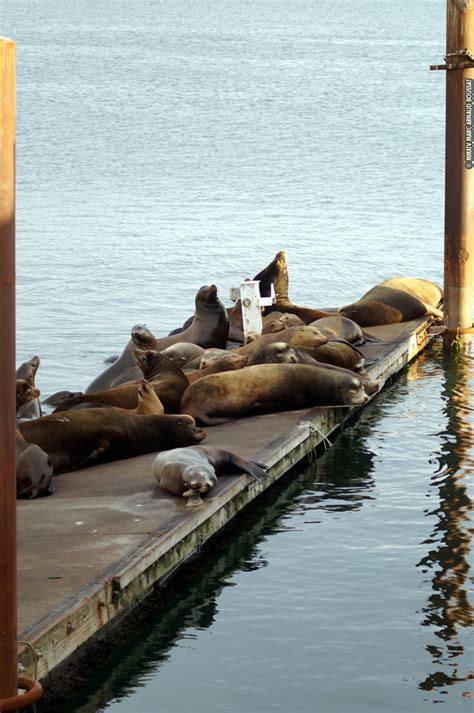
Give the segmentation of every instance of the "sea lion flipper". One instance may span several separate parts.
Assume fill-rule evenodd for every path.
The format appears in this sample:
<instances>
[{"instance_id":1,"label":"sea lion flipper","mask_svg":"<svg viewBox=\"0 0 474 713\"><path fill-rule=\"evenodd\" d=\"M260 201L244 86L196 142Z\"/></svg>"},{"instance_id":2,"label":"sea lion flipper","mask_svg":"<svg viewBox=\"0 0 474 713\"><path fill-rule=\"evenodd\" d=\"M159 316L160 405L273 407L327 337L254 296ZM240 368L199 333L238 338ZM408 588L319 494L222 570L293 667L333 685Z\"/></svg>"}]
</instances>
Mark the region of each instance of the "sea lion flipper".
<instances>
[{"instance_id":1,"label":"sea lion flipper","mask_svg":"<svg viewBox=\"0 0 474 713\"><path fill-rule=\"evenodd\" d=\"M258 482L263 483L267 477L267 472L268 466L260 462L246 460L232 453L230 460L231 463L245 472Z\"/></svg>"}]
</instances>

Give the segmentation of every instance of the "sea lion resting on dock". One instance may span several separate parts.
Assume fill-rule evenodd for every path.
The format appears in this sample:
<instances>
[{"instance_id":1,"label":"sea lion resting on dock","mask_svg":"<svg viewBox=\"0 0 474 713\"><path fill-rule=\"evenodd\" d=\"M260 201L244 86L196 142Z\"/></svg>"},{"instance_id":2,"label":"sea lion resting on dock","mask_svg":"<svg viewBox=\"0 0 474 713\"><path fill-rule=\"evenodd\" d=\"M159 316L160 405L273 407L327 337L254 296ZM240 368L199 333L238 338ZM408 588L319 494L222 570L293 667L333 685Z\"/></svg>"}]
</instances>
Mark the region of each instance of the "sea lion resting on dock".
<instances>
[{"instance_id":1,"label":"sea lion resting on dock","mask_svg":"<svg viewBox=\"0 0 474 713\"><path fill-rule=\"evenodd\" d=\"M143 377L149 381L162 404L166 413L177 413L181 397L189 383L181 369L175 365L161 353L153 350L135 353L136 359L141 369ZM103 391L81 394L69 394L59 402L57 410L61 411L71 409L82 404L88 407L100 404L126 409L136 408L138 404L137 387L137 382L131 382Z\"/></svg>"},{"instance_id":2,"label":"sea lion resting on dock","mask_svg":"<svg viewBox=\"0 0 474 713\"><path fill-rule=\"evenodd\" d=\"M159 450L198 444L208 435L204 429L197 428L193 417L182 415L144 416L130 415L116 410L99 408L95 409L61 412L19 424L19 428L26 441L36 444L50 455L56 474L101 463L128 458Z\"/></svg>"},{"instance_id":3,"label":"sea lion resting on dock","mask_svg":"<svg viewBox=\"0 0 474 713\"><path fill-rule=\"evenodd\" d=\"M16 428L16 494L18 498L32 499L42 495L50 495L53 491L52 483L53 471L53 464L51 459L48 454L37 445L26 442L20 430Z\"/></svg>"},{"instance_id":4,"label":"sea lion resting on dock","mask_svg":"<svg viewBox=\"0 0 474 713\"><path fill-rule=\"evenodd\" d=\"M419 278L393 277L373 287L356 302L340 308L339 313L353 320L362 327L367 327L388 324L393 324L411 320L425 315L440 318L444 317L442 311L437 307L443 296L443 291L435 283Z\"/></svg>"},{"instance_id":5,"label":"sea lion resting on dock","mask_svg":"<svg viewBox=\"0 0 474 713\"><path fill-rule=\"evenodd\" d=\"M185 371L185 374L190 384L211 374L219 373L227 371L242 369L247 365L248 357L237 353L228 353L221 356L217 356L212 358L207 366L203 368L195 370Z\"/></svg>"},{"instance_id":6,"label":"sea lion resting on dock","mask_svg":"<svg viewBox=\"0 0 474 713\"><path fill-rule=\"evenodd\" d=\"M184 331L174 335L160 338L153 337L154 342L147 344L145 348L151 348L157 351L161 351L178 342L191 342L204 348L215 347L225 348L229 329L229 321L226 309L218 297L216 285L205 285L198 290L195 300L195 314L190 326ZM111 386L113 380L117 378L123 371L134 366L132 352L133 340L129 340L120 358L94 379L86 389L85 393L105 390Z\"/></svg>"},{"instance_id":7,"label":"sea lion resting on dock","mask_svg":"<svg viewBox=\"0 0 474 713\"><path fill-rule=\"evenodd\" d=\"M215 486L219 475L230 474L229 470L236 468L249 474L255 481L262 482L266 478L266 465L244 459L235 454L225 450L200 446L192 446L185 448L178 448L159 453L152 464L153 473L161 488L175 495L188 498L187 506L192 506L202 504L200 494L206 494Z\"/></svg>"},{"instance_id":8,"label":"sea lion resting on dock","mask_svg":"<svg viewBox=\"0 0 474 713\"><path fill-rule=\"evenodd\" d=\"M313 406L359 405L368 401L368 396L356 375L338 372L321 367L299 364L265 364L247 367L240 370L211 375L190 385L183 395L180 410L209 425L225 422L248 412L267 412L300 409Z\"/></svg>"},{"instance_id":9,"label":"sea lion resting on dock","mask_svg":"<svg viewBox=\"0 0 474 713\"><path fill-rule=\"evenodd\" d=\"M274 342L263 347L249 358L248 362L248 366L260 364L280 363L295 364L304 364L322 367L345 373L351 375L352 371L346 368L331 364L318 361L307 353L304 349L300 349L283 342ZM357 373L357 377L361 382L367 394L372 395L378 392L380 384L364 374Z\"/></svg>"},{"instance_id":10,"label":"sea lion resting on dock","mask_svg":"<svg viewBox=\"0 0 474 713\"><path fill-rule=\"evenodd\" d=\"M40 364L40 360L39 356L34 356L29 360L21 364L19 368L16 371L16 379L22 379L27 381L34 387L36 387L35 382L36 374ZM39 396L26 402L17 409L17 420L21 419L38 418L42 415L41 406Z\"/></svg>"}]
</instances>

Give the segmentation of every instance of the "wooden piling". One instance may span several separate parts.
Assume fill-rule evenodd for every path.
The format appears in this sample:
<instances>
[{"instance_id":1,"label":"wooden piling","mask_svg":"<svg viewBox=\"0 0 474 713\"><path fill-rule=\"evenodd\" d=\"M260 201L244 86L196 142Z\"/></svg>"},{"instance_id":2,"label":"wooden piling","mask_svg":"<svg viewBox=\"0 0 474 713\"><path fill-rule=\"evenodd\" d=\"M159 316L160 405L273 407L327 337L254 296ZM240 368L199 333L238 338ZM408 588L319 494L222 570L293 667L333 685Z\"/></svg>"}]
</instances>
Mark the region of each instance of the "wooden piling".
<instances>
[{"instance_id":1,"label":"wooden piling","mask_svg":"<svg viewBox=\"0 0 474 713\"><path fill-rule=\"evenodd\" d=\"M16 550L16 483L15 458L15 244L15 42L0 37L0 325L3 345L0 351L0 520L2 524L2 534L0 538L0 700L17 696L17 621Z\"/></svg>"},{"instance_id":2,"label":"wooden piling","mask_svg":"<svg viewBox=\"0 0 474 713\"><path fill-rule=\"evenodd\" d=\"M445 216L444 305L445 319L449 340L455 333L466 334L472 329L473 245L472 235L474 228L474 17L474 0L447 0L447 21L446 68L446 147L445 170Z\"/></svg>"}]
</instances>

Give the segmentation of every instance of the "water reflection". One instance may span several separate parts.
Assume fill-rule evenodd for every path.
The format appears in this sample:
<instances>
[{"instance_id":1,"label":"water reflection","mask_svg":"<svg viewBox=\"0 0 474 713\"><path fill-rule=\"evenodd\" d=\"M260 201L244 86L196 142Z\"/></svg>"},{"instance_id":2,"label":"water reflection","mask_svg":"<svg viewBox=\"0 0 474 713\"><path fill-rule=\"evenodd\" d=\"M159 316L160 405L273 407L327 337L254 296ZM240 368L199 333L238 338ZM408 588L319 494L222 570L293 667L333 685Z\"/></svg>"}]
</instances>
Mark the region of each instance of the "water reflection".
<instances>
[{"instance_id":1,"label":"water reflection","mask_svg":"<svg viewBox=\"0 0 474 713\"><path fill-rule=\"evenodd\" d=\"M474 468L473 455L473 418L472 357L468 354L462 354L456 357L442 350L440 344L433 355L438 361L444 376L441 393L444 404L441 412L446 418L446 429L439 434L441 446L440 453L436 455L437 467L432 479L432 486L439 490L439 506L426 514L437 518L431 536L423 544L434 545L417 565L432 574L432 592L423 611L425 615L422 625L429 627L436 637L435 641L425 647L431 657L435 670L419 683L420 690L445 692L444 687L464 682L474 677L474 673L467 671L465 649L462 639L463 630L473 627L473 607L469 599L470 563L471 539L473 530L469 526L474 505L468 493L468 479Z\"/></svg>"}]
</instances>

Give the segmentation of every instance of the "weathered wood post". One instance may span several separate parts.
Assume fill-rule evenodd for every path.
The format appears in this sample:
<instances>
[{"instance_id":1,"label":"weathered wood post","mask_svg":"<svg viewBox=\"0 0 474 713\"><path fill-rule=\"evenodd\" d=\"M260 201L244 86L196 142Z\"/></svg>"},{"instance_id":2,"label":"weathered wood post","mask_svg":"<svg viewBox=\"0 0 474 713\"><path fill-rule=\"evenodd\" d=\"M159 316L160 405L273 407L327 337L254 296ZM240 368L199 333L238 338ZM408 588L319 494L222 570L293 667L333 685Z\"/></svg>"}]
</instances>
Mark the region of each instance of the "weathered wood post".
<instances>
[{"instance_id":1,"label":"weathered wood post","mask_svg":"<svg viewBox=\"0 0 474 713\"><path fill-rule=\"evenodd\" d=\"M15 399L15 94L15 42L0 37L0 327L2 347L0 351L0 519L2 531L0 538L0 700L17 695L17 614L16 567L16 496L15 441L16 408Z\"/></svg>"},{"instance_id":2,"label":"weathered wood post","mask_svg":"<svg viewBox=\"0 0 474 713\"><path fill-rule=\"evenodd\" d=\"M446 89L446 146L445 169L445 218L444 307L448 338L454 334L468 334L472 324L473 250L474 214L474 0L447 0Z\"/></svg>"}]
</instances>

